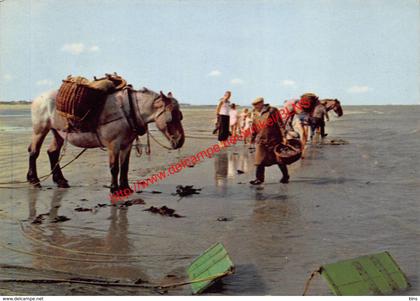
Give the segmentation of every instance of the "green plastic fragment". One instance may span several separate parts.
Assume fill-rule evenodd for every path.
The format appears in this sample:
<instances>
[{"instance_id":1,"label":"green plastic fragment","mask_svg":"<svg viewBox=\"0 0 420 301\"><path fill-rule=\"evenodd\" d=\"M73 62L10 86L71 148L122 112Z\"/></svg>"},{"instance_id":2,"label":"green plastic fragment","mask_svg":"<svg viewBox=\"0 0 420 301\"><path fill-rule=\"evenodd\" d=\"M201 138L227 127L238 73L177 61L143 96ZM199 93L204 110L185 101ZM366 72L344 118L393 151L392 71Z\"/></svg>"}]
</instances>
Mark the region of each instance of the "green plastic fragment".
<instances>
[{"instance_id":1,"label":"green plastic fragment","mask_svg":"<svg viewBox=\"0 0 420 301\"><path fill-rule=\"evenodd\" d=\"M215 283L219 279L234 272L234 265L222 243L216 243L195 259L187 269L187 273L190 281L193 294L199 294Z\"/></svg>"},{"instance_id":2,"label":"green plastic fragment","mask_svg":"<svg viewBox=\"0 0 420 301\"><path fill-rule=\"evenodd\" d=\"M396 262L387 251L379 253L360 257L353 259L341 261L334 263L321 266L320 272L335 295L351 296L362 295L388 295L400 290L407 289L410 285L406 276L402 271Z\"/></svg>"}]
</instances>

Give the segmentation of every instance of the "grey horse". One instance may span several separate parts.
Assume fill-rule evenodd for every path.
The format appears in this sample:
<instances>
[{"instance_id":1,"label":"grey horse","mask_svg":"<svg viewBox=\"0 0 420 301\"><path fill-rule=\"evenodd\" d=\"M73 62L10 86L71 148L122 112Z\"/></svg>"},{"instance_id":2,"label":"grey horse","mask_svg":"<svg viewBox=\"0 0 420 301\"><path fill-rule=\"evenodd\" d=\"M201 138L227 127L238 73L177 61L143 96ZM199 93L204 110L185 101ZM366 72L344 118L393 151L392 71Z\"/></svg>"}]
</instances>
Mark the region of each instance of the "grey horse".
<instances>
[{"instance_id":1,"label":"grey horse","mask_svg":"<svg viewBox=\"0 0 420 301\"><path fill-rule=\"evenodd\" d=\"M141 90L123 89L107 96L103 109L98 117L96 131L86 132L73 132L64 130L62 118L56 111L54 102L58 91L53 91L42 94L34 100L31 107L33 132L31 142L28 148L29 156L29 168L26 179L34 186L40 186L40 181L37 175L36 163L43 141L49 132L53 132L53 138L47 152L50 160L53 181L60 187L65 188L69 187L68 181L63 176L59 163L60 152L65 140L75 146L82 148L96 148L103 147L107 148L109 156L109 166L112 179L110 189L112 193L118 190L130 189L128 181L129 159L133 142L138 135L143 135L147 129L147 124L155 122L156 126L169 141L173 149L181 148L185 140L184 130L181 122L183 117L177 100L169 93L167 97L163 92L157 93L145 88Z\"/></svg>"}]
</instances>

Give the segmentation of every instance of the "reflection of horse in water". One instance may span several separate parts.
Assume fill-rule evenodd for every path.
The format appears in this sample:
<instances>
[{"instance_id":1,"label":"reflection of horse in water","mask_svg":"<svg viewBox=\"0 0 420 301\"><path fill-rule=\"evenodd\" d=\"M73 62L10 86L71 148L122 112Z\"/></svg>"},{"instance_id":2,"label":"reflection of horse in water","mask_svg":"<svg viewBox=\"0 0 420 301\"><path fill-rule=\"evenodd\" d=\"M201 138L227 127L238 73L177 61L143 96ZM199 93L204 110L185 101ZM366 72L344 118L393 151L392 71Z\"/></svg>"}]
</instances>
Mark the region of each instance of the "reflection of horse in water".
<instances>
[{"instance_id":1,"label":"reflection of horse in water","mask_svg":"<svg viewBox=\"0 0 420 301\"><path fill-rule=\"evenodd\" d=\"M115 207L103 208L101 210L110 210L110 223L108 228L103 236L100 230L95 232L95 235L87 235L85 231L92 233L92 229L88 229L81 227L67 225L59 223L52 223L57 216L58 218L62 199L68 191L60 189L53 192L50 208L42 225L30 225L24 229L26 235L46 243L44 244L33 242L32 252L38 254L50 255L52 257L37 256L33 256L33 267L44 270L54 270L66 272L78 275L88 274L101 276L107 278L131 278L136 279L140 278L145 279L144 272L144 267L133 265L133 258L128 256L131 249L130 241L128 237L128 217L127 219L128 208L120 209ZM31 221L38 215L37 204L41 192L37 190L29 190L29 221ZM100 253L115 254L115 257L109 256L93 255L69 252L62 248L92 253ZM76 260L69 260L59 259L58 257L72 258ZM80 213L83 214L92 214L90 213Z\"/></svg>"}]
</instances>

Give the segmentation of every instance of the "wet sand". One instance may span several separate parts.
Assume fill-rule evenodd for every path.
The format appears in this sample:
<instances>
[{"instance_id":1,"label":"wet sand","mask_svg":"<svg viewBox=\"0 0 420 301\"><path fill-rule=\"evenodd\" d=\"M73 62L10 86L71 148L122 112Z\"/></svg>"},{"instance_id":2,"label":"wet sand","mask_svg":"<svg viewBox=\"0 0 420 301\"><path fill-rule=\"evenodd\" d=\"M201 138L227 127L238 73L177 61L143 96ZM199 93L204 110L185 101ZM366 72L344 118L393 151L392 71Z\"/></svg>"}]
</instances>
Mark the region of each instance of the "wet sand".
<instances>
[{"instance_id":1,"label":"wet sand","mask_svg":"<svg viewBox=\"0 0 420 301\"><path fill-rule=\"evenodd\" d=\"M210 290L206 294L241 295L301 295L308 275L321 264L387 250L392 254L408 277L413 286L404 295L419 295L419 211L418 196L420 183L418 147L420 135L419 107L373 107L345 108L345 116L327 124L328 139L340 138L349 141L348 145L314 145L309 147L305 159L293 165L289 185L279 184L280 172L276 167L267 168L265 185L257 189L247 184L254 176L253 153L242 143L228 149L192 168L188 168L141 193L134 193L129 199L142 199L146 204L122 208L104 207L85 212L74 211L76 207L93 208L98 204L108 203L109 176L106 151L89 150L78 160L63 171L72 186L68 189L57 189L49 178L40 189L27 188L2 189L0 241L16 251L2 248L0 259L0 279L85 277L133 282L139 279L158 284L185 280L185 269L194 258L215 242L223 242L236 266L236 274L225 279L222 284ZM0 182L25 179L27 164L26 147L30 140L28 109L1 112ZM98 295L159 294L155 290L135 288L100 287L78 284L22 284L0 283L0 294L61 295L75 294ZM152 143L152 157L131 155L130 180L136 181L212 144L214 140L189 138L181 151L168 152ZM186 135L208 137L212 128L213 110L184 109ZM192 185L203 190L200 194L182 198L173 195L177 185ZM174 209L184 218L160 216L143 210L164 205ZM310 295L331 294L323 280L318 276L311 284ZM37 167L40 175L49 172L45 144ZM115 257L84 255L52 247L52 245L83 252L112 253ZM169 290L168 295L191 294L187 286ZM64 163L81 150L69 146ZM49 212L41 224L30 224L37 215ZM58 216L65 216L71 219L60 223L52 222ZM22 221L24 231L17 224L3 215ZM236 169L244 170L245 174L237 174Z\"/></svg>"}]
</instances>

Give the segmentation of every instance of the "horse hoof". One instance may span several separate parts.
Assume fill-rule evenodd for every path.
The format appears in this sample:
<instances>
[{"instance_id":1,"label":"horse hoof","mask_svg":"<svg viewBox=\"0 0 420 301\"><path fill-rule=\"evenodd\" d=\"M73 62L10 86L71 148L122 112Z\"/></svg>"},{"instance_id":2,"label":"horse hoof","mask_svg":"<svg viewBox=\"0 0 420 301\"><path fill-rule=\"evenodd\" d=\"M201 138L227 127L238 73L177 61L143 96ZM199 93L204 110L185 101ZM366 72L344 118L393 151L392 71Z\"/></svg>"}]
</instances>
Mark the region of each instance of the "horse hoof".
<instances>
[{"instance_id":1,"label":"horse hoof","mask_svg":"<svg viewBox=\"0 0 420 301\"><path fill-rule=\"evenodd\" d=\"M31 185L35 188L41 188L42 187L39 181L38 179L38 181L30 182Z\"/></svg>"},{"instance_id":2,"label":"horse hoof","mask_svg":"<svg viewBox=\"0 0 420 301\"><path fill-rule=\"evenodd\" d=\"M57 187L62 188L69 188L70 186L67 181L58 181L57 183Z\"/></svg>"},{"instance_id":3,"label":"horse hoof","mask_svg":"<svg viewBox=\"0 0 420 301\"><path fill-rule=\"evenodd\" d=\"M289 183L289 176L285 177L283 177L280 181L280 183L285 184Z\"/></svg>"},{"instance_id":4,"label":"horse hoof","mask_svg":"<svg viewBox=\"0 0 420 301\"><path fill-rule=\"evenodd\" d=\"M122 195L126 196L126 197L132 194L133 192L134 194L134 190L133 190L128 186L121 186L119 187L119 191L120 191Z\"/></svg>"},{"instance_id":5,"label":"horse hoof","mask_svg":"<svg viewBox=\"0 0 420 301\"><path fill-rule=\"evenodd\" d=\"M27 178L29 183L34 187L37 188L41 188L40 180L37 178Z\"/></svg>"}]
</instances>

